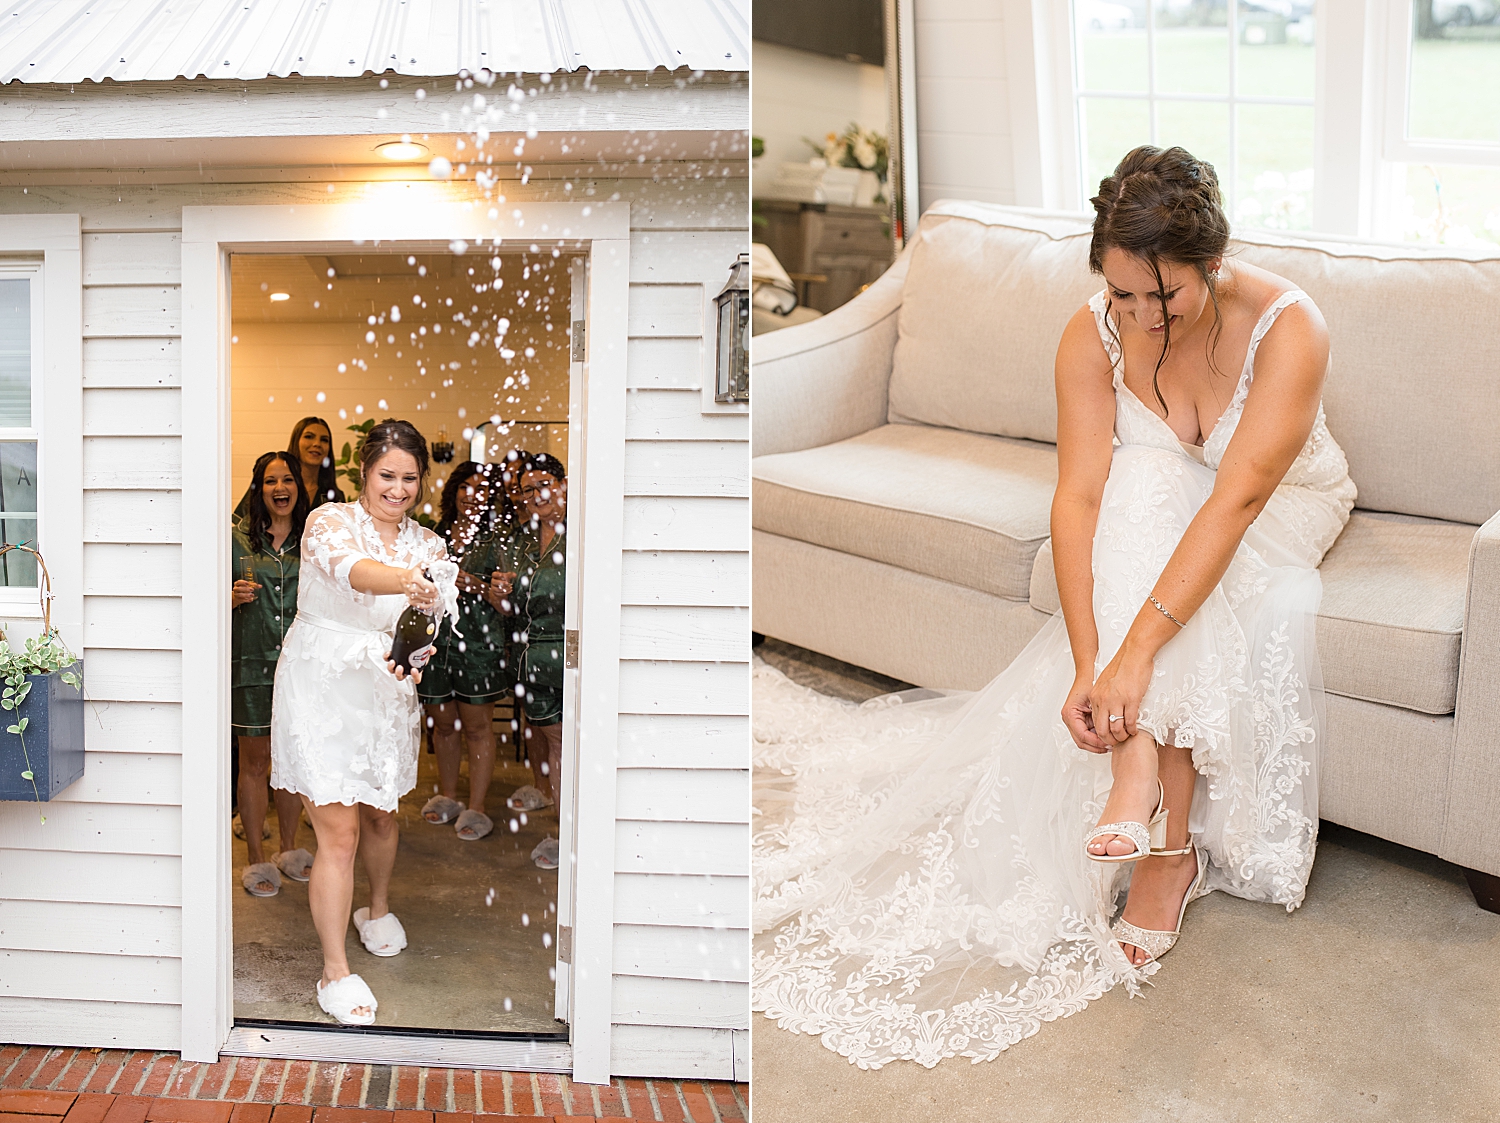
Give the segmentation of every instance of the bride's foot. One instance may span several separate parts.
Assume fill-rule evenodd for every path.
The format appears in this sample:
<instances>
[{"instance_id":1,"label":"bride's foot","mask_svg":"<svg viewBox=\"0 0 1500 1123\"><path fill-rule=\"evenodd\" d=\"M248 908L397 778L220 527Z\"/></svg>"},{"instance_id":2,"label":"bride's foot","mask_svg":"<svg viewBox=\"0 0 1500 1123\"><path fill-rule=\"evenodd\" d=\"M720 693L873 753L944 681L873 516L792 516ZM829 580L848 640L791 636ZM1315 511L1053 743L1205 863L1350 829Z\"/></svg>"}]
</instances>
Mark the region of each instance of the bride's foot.
<instances>
[{"instance_id":1,"label":"bride's foot","mask_svg":"<svg viewBox=\"0 0 1500 1123\"><path fill-rule=\"evenodd\" d=\"M1192 851L1183 855L1150 857L1135 864L1131 879L1129 895L1122 917L1127 923L1149 931L1170 933L1177 929L1184 896L1191 888L1198 873L1197 856ZM1121 940L1121 947L1134 966L1141 966L1151 958L1144 949Z\"/></svg>"},{"instance_id":2,"label":"bride's foot","mask_svg":"<svg viewBox=\"0 0 1500 1123\"><path fill-rule=\"evenodd\" d=\"M1156 809L1159 795L1156 746L1150 736L1138 736L1110 751L1113 782L1109 797L1098 822L1113 824L1128 822L1148 824ZM1102 857L1125 856L1136 852L1137 843L1126 835L1106 834L1092 840L1087 844L1088 853Z\"/></svg>"}]
</instances>

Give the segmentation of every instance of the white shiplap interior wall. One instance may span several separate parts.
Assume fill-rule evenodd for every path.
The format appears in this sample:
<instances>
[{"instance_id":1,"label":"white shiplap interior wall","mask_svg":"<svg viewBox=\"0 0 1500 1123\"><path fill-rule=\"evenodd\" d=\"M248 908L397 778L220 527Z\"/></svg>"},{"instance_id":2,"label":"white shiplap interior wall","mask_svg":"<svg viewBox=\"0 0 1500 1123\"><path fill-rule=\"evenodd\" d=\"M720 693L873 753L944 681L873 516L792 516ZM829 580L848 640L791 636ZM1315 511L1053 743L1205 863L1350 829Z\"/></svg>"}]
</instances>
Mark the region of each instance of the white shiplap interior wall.
<instances>
[{"instance_id":1,"label":"white shiplap interior wall","mask_svg":"<svg viewBox=\"0 0 1500 1123\"><path fill-rule=\"evenodd\" d=\"M180 229L182 205L312 203L328 199L322 184L0 188L0 213L80 213L84 231L84 630L90 750L84 779L47 808L47 824L26 804L0 804L0 1039L42 1043L173 1049L179 1039L182 753L203 750L181 719L181 539L193 516L182 510ZM748 1072L748 417L703 413L705 301L721 287L735 255L747 248L745 180L662 179L595 183L506 185L512 202L617 197L632 204L631 287L622 615L613 1062L617 1074L727 1078Z\"/></svg>"},{"instance_id":2,"label":"white shiplap interior wall","mask_svg":"<svg viewBox=\"0 0 1500 1123\"><path fill-rule=\"evenodd\" d=\"M968 0L915 0L915 43L919 189L922 210L943 197L1009 204L1017 203L1013 151L1005 13L1005 3L975 4Z\"/></svg>"}]
</instances>

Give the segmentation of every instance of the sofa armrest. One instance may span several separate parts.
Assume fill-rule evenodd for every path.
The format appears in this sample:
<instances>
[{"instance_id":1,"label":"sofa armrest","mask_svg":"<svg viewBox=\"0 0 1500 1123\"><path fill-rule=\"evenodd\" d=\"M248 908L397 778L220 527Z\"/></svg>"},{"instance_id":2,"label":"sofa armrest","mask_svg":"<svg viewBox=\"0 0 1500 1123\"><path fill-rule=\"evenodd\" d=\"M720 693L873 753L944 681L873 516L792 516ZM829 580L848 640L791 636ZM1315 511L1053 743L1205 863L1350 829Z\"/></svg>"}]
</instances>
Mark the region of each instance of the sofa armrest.
<instances>
[{"instance_id":1,"label":"sofa armrest","mask_svg":"<svg viewBox=\"0 0 1500 1123\"><path fill-rule=\"evenodd\" d=\"M887 422L888 387L897 335L897 320L910 251L910 245L885 274L852 301L814 321L755 337L752 342L752 454L758 456L821 446L862 433Z\"/></svg>"},{"instance_id":2,"label":"sofa armrest","mask_svg":"<svg viewBox=\"0 0 1500 1123\"><path fill-rule=\"evenodd\" d=\"M1500 875L1500 748L1495 734L1500 725L1500 514L1496 514L1477 531L1472 544L1458 684L1453 759L1448 782L1449 798L1441 856L1464 867Z\"/></svg>"}]
</instances>

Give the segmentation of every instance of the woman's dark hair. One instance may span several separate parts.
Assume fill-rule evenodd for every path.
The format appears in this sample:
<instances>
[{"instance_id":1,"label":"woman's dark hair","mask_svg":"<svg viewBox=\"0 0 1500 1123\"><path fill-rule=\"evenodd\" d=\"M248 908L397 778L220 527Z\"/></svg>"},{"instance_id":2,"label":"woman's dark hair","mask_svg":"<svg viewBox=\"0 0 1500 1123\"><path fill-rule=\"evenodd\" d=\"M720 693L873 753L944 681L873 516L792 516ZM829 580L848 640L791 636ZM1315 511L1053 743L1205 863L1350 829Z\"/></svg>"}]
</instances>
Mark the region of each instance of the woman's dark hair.
<instances>
[{"instance_id":1,"label":"woman's dark hair","mask_svg":"<svg viewBox=\"0 0 1500 1123\"><path fill-rule=\"evenodd\" d=\"M392 451L402 451L411 454L417 463L420 484L418 497L416 501L420 503L429 468L429 456L427 442L416 428L408 421L387 418L373 427L368 433L360 450L360 475L362 488L367 482L370 470L381 457Z\"/></svg>"},{"instance_id":2,"label":"woman's dark hair","mask_svg":"<svg viewBox=\"0 0 1500 1123\"><path fill-rule=\"evenodd\" d=\"M566 469L560 461L548 454L529 454L528 461L521 469L522 476L528 472L546 473L561 482L566 480Z\"/></svg>"},{"instance_id":3,"label":"woman's dark hair","mask_svg":"<svg viewBox=\"0 0 1500 1123\"><path fill-rule=\"evenodd\" d=\"M1164 317L1163 348L1153 373L1153 391L1165 414L1168 408L1156 380L1171 346L1161 261L1195 268L1207 286L1215 317L1207 342L1208 361L1213 370L1213 354L1222 326L1215 276L1209 265L1224 256L1229 241L1229 224L1225 214L1215 168L1179 147L1163 149L1143 145L1129 152L1112 173L1100 183L1098 195L1090 200L1095 212L1089 255L1090 270L1101 275L1104 252L1114 247L1147 263L1155 274Z\"/></svg>"},{"instance_id":4,"label":"woman's dark hair","mask_svg":"<svg viewBox=\"0 0 1500 1123\"><path fill-rule=\"evenodd\" d=\"M290 437L287 451L292 457L291 464L300 484L302 480L302 469L300 441L305 429L311 425L320 425L328 431L330 440L330 452L318 470L317 493L320 502L342 499L342 492L338 486L332 455L332 427L323 419L313 415L301 419L295 424Z\"/></svg>"},{"instance_id":5,"label":"woman's dark hair","mask_svg":"<svg viewBox=\"0 0 1500 1123\"><path fill-rule=\"evenodd\" d=\"M446 535L458 522L458 499L463 488L476 478L481 478L490 490L490 501L476 530L474 541L486 536L493 531L496 521L497 511L495 491L500 490L497 482L491 480L493 466L466 459L455 467L444 486L440 502L440 517L437 529L438 533ZM469 543L454 543L460 553Z\"/></svg>"},{"instance_id":6,"label":"woman's dark hair","mask_svg":"<svg viewBox=\"0 0 1500 1123\"><path fill-rule=\"evenodd\" d=\"M265 504L264 495L265 474L276 460L283 461L294 478L296 495L291 515L291 538L300 541L310 509L310 505L300 475L300 461L285 452L273 451L262 454L254 464L246 499L245 529L251 550L259 552L270 539L271 514Z\"/></svg>"}]
</instances>

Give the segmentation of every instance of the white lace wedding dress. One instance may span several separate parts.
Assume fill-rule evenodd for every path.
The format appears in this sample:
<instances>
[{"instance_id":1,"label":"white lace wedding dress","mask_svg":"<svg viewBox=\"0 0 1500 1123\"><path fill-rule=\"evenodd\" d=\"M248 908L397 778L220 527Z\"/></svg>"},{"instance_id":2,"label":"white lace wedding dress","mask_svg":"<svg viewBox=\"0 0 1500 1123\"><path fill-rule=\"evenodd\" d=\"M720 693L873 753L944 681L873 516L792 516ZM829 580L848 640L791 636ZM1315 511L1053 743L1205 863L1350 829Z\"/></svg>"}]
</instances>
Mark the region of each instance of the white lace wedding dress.
<instances>
[{"instance_id":1,"label":"white lace wedding dress","mask_svg":"<svg viewBox=\"0 0 1500 1123\"><path fill-rule=\"evenodd\" d=\"M297 617L286 635L275 673L271 730L272 787L305 795L316 805L362 803L390 812L416 783L420 706L414 683L408 678L398 681L385 665L395 625L408 602L403 595L372 595L353 590L348 577L356 562L367 559L399 567L425 566L441 590L446 611L457 619L456 565L449 560L443 539L410 519L404 519L393 548L385 547L373 518L358 502L323 504L310 514L301 542Z\"/></svg>"},{"instance_id":2,"label":"white lace wedding dress","mask_svg":"<svg viewBox=\"0 0 1500 1123\"><path fill-rule=\"evenodd\" d=\"M1133 968L1108 930L1128 883L1129 868L1087 861L1081 843L1100 815L1110 785L1109 758L1077 749L1059 716L1075 673L1060 612L992 683L975 694L881 698L857 707L799 688L763 664L755 670L756 808L753 1003L785 1029L822 1036L823 1043L866 1069L904 1058L929 1067L953 1055L983 1061L1123 982L1133 994L1158 965ZM1188 826L1211 863L1207 887L1294 909L1303 898L1314 854L1321 690L1313 635L1321 587L1316 567L1347 521L1356 491L1320 410L1311 436L1208 600L1159 654L1138 722L1163 744L1190 747L1199 778ZM1117 445L1104 493L1093 548L1094 606L1100 642L1096 672L1109 662L1193 515L1209 495L1253 378L1256 347L1282 309L1306 296L1293 290L1272 303L1256 326L1234 396L1198 456L1123 384L1123 361L1106 321L1104 292L1090 302L1115 373Z\"/></svg>"}]
</instances>

